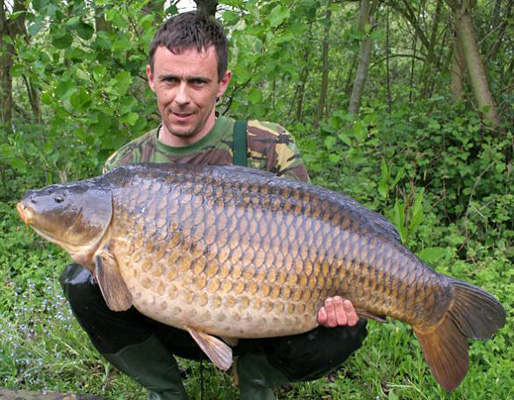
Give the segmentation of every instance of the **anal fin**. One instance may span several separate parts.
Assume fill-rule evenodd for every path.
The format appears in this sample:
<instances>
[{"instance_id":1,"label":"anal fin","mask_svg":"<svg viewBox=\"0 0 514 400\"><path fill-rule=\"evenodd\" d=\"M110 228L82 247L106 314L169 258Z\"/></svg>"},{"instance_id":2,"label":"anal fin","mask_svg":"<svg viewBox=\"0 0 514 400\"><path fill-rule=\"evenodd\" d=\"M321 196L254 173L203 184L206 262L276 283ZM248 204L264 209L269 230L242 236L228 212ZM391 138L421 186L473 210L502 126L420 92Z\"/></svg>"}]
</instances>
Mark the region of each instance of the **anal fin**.
<instances>
[{"instance_id":1,"label":"anal fin","mask_svg":"<svg viewBox=\"0 0 514 400\"><path fill-rule=\"evenodd\" d=\"M232 350L229 346L219 339L196 329L191 327L185 327L199 346L213 363L219 368L226 371L231 367L233 359L232 356Z\"/></svg>"}]
</instances>

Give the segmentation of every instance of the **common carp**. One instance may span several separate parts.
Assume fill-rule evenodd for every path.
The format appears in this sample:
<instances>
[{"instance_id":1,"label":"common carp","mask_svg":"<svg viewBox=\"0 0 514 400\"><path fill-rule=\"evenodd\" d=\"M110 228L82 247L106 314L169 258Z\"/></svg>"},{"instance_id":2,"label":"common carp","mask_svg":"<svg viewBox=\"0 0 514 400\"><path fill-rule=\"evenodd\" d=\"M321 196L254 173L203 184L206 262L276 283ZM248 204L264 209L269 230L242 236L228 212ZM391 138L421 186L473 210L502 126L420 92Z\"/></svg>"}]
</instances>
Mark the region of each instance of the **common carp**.
<instances>
[{"instance_id":1,"label":"common carp","mask_svg":"<svg viewBox=\"0 0 514 400\"><path fill-rule=\"evenodd\" d=\"M114 311L123 311L133 306L150 318L188 331L215 365L225 370L232 364L231 343L238 338L272 337L298 334L317 327L317 311L328 296L339 295L352 301L361 317L383 320L388 316L411 325L420 342L426 360L439 384L448 391L454 390L466 375L468 368L468 338L487 340L505 324L505 310L492 295L470 284L437 273L425 265L400 243L397 231L385 218L343 195L314 185L279 178L272 174L242 167L184 165L140 164L120 167L98 177L73 183L58 184L27 193L17 206L20 218L44 238L61 246L79 263L93 271L107 305Z\"/></svg>"}]
</instances>

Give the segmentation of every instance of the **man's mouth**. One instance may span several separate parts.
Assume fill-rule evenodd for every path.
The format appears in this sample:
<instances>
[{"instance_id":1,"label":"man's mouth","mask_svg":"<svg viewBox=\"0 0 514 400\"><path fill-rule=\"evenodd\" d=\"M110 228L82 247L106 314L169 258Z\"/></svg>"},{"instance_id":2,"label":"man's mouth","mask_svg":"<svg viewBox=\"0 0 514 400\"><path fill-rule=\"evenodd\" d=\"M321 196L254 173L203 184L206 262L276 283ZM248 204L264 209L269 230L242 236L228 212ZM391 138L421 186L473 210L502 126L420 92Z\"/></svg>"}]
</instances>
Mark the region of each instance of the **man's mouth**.
<instances>
[{"instance_id":1,"label":"man's mouth","mask_svg":"<svg viewBox=\"0 0 514 400\"><path fill-rule=\"evenodd\" d=\"M189 117L195 114L193 113L195 112L176 112L172 111L172 115L176 117L177 118L184 119Z\"/></svg>"}]
</instances>

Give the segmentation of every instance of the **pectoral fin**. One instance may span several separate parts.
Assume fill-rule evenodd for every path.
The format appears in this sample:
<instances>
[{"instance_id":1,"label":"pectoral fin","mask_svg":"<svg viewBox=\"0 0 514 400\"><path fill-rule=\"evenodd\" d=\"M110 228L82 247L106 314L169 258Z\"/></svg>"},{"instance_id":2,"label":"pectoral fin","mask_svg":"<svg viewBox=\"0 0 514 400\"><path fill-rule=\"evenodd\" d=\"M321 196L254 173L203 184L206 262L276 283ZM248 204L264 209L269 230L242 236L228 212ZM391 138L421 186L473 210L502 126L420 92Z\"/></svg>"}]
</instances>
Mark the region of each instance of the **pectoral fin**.
<instances>
[{"instance_id":1,"label":"pectoral fin","mask_svg":"<svg viewBox=\"0 0 514 400\"><path fill-rule=\"evenodd\" d=\"M186 327L187 330L199 346L214 364L219 368L225 371L231 367L233 359L232 358L232 350L229 346L219 339L215 337L190 327Z\"/></svg>"},{"instance_id":2,"label":"pectoral fin","mask_svg":"<svg viewBox=\"0 0 514 400\"><path fill-rule=\"evenodd\" d=\"M99 285L102 294L109 308L114 311L124 311L128 309L132 306L132 297L123 279L119 270L118 264L113 254L105 250L103 250L95 254L95 275Z\"/></svg>"}]
</instances>

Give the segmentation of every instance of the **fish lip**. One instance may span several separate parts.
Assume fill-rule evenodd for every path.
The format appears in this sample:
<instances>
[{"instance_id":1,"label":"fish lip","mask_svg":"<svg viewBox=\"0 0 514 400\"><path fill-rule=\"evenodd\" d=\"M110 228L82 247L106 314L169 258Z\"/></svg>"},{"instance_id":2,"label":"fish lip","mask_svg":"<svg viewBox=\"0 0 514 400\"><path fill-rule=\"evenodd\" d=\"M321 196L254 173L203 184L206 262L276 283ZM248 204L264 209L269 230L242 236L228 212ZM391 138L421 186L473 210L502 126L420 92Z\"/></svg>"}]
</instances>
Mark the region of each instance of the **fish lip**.
<instances>
[{"instance_id":1,"label":"fish lip","mask_svg":"<svg viewBox=\"0 0 514 400\"><path fill-rule=\"evenodd\" d=\"M23 222L27 225L30 223L30 218L29 214L28 209L25 204L22 203L24 202L18 202L16 208L19 216Z\"/></svg>"}]
</instances>

